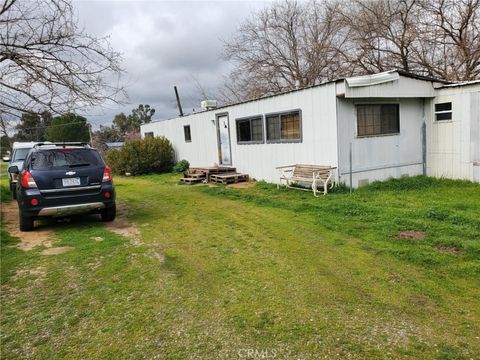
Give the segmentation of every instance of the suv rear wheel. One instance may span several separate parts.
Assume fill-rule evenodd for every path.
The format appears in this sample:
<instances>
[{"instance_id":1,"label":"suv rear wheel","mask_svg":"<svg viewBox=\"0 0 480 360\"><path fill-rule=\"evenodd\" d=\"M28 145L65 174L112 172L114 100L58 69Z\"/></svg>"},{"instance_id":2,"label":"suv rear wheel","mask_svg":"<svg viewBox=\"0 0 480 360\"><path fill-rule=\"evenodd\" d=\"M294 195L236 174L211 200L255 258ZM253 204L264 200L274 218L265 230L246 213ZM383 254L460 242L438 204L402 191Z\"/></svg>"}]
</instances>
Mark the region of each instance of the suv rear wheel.
<instances>
[{"instance_id":1,"label":"suv rear wheel","mask_svg":"<svg viewBox=\"0 0 480 360\"><path fill-rule=\"evenodd\" d=\"M19 211L19 225L20 231L29 231L33 230L34 226L34 221L33 217L24 215L20 209Z\"/></svg>"},{"instance_id":2,"label":"suv rear wheel","mask_svg":"<svg viewBox=\"0 0 480 360\"><path fill-rule=\"evenodd\" d=\"M113 204L114 205L101 210L101 217L102 221L106 222L110 222L114 220L116 216L116 206L117 205Z\"/></svg>"}]
</instances>

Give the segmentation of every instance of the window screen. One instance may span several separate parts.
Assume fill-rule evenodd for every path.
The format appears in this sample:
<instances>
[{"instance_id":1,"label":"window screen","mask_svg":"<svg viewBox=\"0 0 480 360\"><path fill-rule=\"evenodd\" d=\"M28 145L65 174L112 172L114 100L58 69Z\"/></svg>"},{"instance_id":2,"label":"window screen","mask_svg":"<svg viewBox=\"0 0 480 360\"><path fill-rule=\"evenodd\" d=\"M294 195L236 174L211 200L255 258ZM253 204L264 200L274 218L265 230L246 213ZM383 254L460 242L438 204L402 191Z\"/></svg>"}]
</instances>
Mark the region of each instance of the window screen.
<instances>
[{"instance_id":1,"label":"window screen","mask_svg":"<svg viewBox=\"0 0 480 360\"><path fill-rule=\"evenodd\" d=\"M435 104L435 120L437 121L448 120L452 120L452 105L451 101L446 103L441 103Z\"/></svg>"},{"instance_id":2,"label":"window screen","mask_svg":"<svg viewBox=\"0 0 480 360\"><path fill-rule=\"evenodd\" d=\"M267 140L280 140L281 138L281 132L280 117L281 116L277 115L266 116L267 136Z\"/></svg>"},{"instance_id":3,"label":"window screen","mask_svg":"<svg viewBox=\"0 0 480 360\"><path fill-rule=\"evenodd\" d=\"M145 134L144 132L144 137L147 138L152 138L154 137L154 133L152 132L146 132Z\"/></svg>"},{"instance_id":4,"label":"window screen","mask_svg":"<svg viewBox=\"0 0 480 360\"><path fill-rule=\"evenodd\" d=\"M253 142L257 143L259 142L263 142L263 125L261 117L255 117L251 118L245 119L240 119L236 121L237 127L237 143L246 143Z\"/></svg>"},{"instance_id":5,"label":"window screen","mask_svg":"<svg viewBox=\"0 0 480 360\"><path fill-rule=\"evenodd\" d=\"M281 114L269 115L266 117L267 133L267 140L272 141L296 141L301 140L301 126L300 111L295 111Z\"/></svg>"},{"instance_id":6,"label":"window screen","mask_svg":"<svg viewBox=\"0 0 480 360\"><path fill-rule=\"evenodd\" d=\"M399 104L378 104L362 105L356 105L357 111L357 132L358 136L372 136L379 135L396 134L400 132L399 115Z\"/></svg>"},{"instance_id":7,"label":"window screen","mask_svg":"<svg viewBox=\"0 0 480 360\"><path fill-rule=\"evenodd\" d=\"M191 142L191 134L190 125L186 125L185 127L184 125L184 137L186 142Z\"/></svg>"}]
</instances>

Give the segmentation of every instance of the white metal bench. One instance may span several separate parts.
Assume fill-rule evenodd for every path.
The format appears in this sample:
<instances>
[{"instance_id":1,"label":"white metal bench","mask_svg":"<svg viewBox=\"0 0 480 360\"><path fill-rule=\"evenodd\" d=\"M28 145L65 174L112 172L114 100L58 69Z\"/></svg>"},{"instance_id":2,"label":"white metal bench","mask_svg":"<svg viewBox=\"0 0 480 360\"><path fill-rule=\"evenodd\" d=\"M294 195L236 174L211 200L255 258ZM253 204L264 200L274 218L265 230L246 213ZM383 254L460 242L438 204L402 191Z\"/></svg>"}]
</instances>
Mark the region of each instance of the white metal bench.
<instances>
[{"instance_id":1,"label":"white metal bench","mask_svg":"<svg viewBox=\"0 0 480 360\"><path fill-rule=\"evenodd\" d=\"M311 184L311 188L315 196L317 196L318 189L322 188L324 196L328 193L328 189L334 187L334 175L336 167L313 165L296 164L287 166L277 167L276 169L280 171L280 184L276 185L278 189L284 183L284 185L290 188L311 191L307 188L295 187L291 185L298 184Z\"/></svg>"}]
</instances>

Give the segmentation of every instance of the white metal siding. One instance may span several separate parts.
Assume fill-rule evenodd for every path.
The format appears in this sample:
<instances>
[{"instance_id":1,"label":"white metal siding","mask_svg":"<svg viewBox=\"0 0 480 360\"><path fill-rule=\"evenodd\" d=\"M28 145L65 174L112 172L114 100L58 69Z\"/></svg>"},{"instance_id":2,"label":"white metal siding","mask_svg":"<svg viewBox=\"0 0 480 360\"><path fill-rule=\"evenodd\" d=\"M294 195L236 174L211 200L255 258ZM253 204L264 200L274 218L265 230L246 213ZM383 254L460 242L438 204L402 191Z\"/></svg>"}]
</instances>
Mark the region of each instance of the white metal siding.
<instances>
[{"instance_id":1,"label":"white metal siding","mask_svg":"<svg viewBox=\"0 0 480 360\"><path fill-rule=\"evenodd\" d=\"M214 122L216 117L211 113L203 113L195 116L187 116L179 118L146 124L141 127L142 138L146 132L153 132L155 137L162 135L170 140L174 148L176 160L187 159L193 167L201 165L206 166L214 163L218 163L217 146L217 141ZM183 126L190 125L191 135L191 142L185 142Z\"/></svg>"},{"instance_id":2,"label":"white metal siding","mask_svg":"<svg viewBox=\"0 0 480 360\"><path fill-rule=\"evenodd\" d=\"M366 99L358 100L338 98L339 158L341 181L350 186L349 171L350 167L349 154L350 142L352 146L352 186L357 188L362 179L371 182L377 180L383 180L393 177L410 176L423 174L422 147L423 99L398 99L394 100L376 99ZM355 104L367 104L385 103L399 103L400 131L399 135L392 135L365 137L357 137L356 109Z\"/></svg>"},{"instance_id":3,"label":"white metal siding","mask_svg":"<svg viewBox=\"0 0 480 360\"><path fill-rule=\"evenodd\" d=\"M349 88L347 84L345 84L345 98L403 98L426 97L431 97L435 96L434 90L431 82L404 77L400 76L399 80L384 83L372 86L356 87Z\"/></svg>"},{"instance_id":4,"label":"white metal siding","mask_svg":"<svg viewBox=\"0 0 480 360\"><path fill-rule=\"evenodd\" d=\"M278 182L279 174L275 167L299 163L337 166L337 137L335 83L321 86L223 108L211 111L194 114L179 118L142 125L142 135L146 132L153 132L155 136L164 135L173 143L177 160L186 159L190 162L191 166L211 166L219 163L215 122L215 114L228 113L231 138L232 164L240 172L247 173L253 178L270 182ZM236 125L235 119L251 116L301 109L302 129L302 143L289 143L237 144ZM184 143L183 125L190 125L192 138L191 143Z\"/></svg>"},{"instance_id":5,"label":"white metal siding","mask_svg":"<svg viewBox=\"0 0 480 360\"><path fill-rule=\"evenodd\" d=\"M430 104L432 114L427 123L428 142L427 163L427 174L433 176L478 181L478 165L476 165L480 159L480 85L475 85L447 88L438 89L436 98ZM452 121L435 121L434 103L452 102Z\"/></svg>"}]
</instances>

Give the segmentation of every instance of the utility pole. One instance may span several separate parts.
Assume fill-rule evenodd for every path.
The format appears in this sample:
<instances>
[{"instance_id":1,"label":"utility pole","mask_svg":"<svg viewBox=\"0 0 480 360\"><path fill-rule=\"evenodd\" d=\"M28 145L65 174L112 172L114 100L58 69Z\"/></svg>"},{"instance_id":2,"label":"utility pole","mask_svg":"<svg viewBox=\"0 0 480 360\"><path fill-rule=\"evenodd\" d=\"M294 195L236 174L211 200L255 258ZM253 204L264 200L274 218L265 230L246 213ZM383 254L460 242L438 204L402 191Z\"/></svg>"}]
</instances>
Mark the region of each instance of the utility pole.
<instances>
[{"instance_id":1,"label":"utility pole","mask_svg":"<svg viewBox=\"0 0 480 360\"><path fill-rule=\"evenodd\" d=\"M90 123L88 123L89 136L90 140L90 146L93 147L93 138L92 127Z\"/></svg>"}]
</instances>

